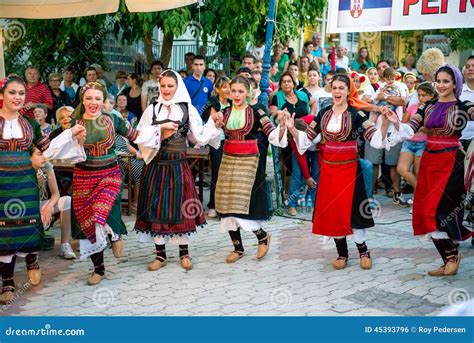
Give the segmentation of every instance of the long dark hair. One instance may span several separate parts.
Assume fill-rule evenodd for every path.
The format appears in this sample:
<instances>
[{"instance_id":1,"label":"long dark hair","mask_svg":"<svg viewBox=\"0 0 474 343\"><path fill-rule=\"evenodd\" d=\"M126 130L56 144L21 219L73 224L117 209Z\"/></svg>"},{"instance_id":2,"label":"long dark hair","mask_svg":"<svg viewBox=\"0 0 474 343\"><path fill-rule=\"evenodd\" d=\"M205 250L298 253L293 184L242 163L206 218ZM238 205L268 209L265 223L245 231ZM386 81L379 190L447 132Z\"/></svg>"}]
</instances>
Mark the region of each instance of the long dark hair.
<instances>
[{"instance_id":1,"label":"long dark hair","mask_svg":"<svg viewBox=\"0 0 474 343\"><path fill-rule=\"evenodd\" d=\"M363 62L361 56L361 52L363 49L367 50L367 53L366 62L369 63L371 62L371 60L368 48L366 47L361 47L359 50L357 57L357 61L360 65Z\"/></svg>"}]
</instances>

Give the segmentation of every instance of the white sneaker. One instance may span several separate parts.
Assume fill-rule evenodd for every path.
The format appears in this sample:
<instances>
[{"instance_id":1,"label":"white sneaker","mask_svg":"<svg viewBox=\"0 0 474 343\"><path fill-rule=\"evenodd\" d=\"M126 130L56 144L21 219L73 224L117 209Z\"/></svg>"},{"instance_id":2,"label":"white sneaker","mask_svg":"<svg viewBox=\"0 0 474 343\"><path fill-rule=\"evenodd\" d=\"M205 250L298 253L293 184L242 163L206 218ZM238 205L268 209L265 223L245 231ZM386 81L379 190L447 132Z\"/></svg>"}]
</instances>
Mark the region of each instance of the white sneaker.
<instances>
[{"instance_id":1,"label":"white sneaker","mask_svg":"<svg viewBox=\"0 0 474 343\"><path fill-rule=\"evenodd\" d=\"M413 210L413 208L410 208L409 213L410 214L412 214Z\"/></svg>"},{"instance_id":2,"label":"white sneaker","mask_svg":"<svg viewBox=\"0 0 474 343\"><path fill-rule=\"evenodd\" d=\"M217 213L215 209L209 209L208 213L208 217L211 218L215 218L217 217Z\"/></svg>"},{"instance_id":3,"label":"white sneaker","mask_svg":"<svg viewBox=\"0 0 474 343\"><path fill-rule=\"evenodd\" d=\"M413 204L413 198L411 198L407 200L407 203L411 205Z\"/></svg>"},{"instance_id":4,"label":"white sneaker","mask_svg":"<svg viewBox=\"0 0 474 343\"><path fill-rule=\"evenodd\" d=\"M70 244L68 243L62 243L60 249L60 256L68 260L74 259L76 258L76 254L74 253L72 248Z\"/></svg>"}]
</instances>

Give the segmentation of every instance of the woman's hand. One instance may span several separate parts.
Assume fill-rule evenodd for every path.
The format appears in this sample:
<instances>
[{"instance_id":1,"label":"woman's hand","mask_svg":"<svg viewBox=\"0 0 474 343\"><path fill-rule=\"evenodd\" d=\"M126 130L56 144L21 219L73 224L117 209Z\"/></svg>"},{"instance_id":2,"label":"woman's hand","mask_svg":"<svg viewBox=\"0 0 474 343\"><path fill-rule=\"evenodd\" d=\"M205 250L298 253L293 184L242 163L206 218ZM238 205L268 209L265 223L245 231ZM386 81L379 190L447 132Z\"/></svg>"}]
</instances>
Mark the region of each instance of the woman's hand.
<instances>
[{"instance_id":1,"label":"woman's hand","mask_svg":"<svg viewBox=\"0 0 474 343\"><path fill-rule=\"evenodd\" d=\"M217 128L221 128L224 124L224 120L223 113L219 111L220 112L216 112L212 117L215 123L215 127Z\"/></svg>"},{"instance_id":2,"label":"woman's hand","mask_svg":"<svg viewBox=\"0 0 474 343\"><path fill-rule=\"evenodd\" d=\"M80 125L76 125L70 129L72 134L76 139L79 145L83 145L85 141L87 132L84 126Z\"/></svg>"},{"instance_id":3,"label":"woman's hand","mask_svg":"<svg viewBox=\"0 0 474 343\"><path fill-rule=\"evenodd\" d=\"M178 123L168 122L167 123L161 124L161 140L164 140L170 137L176 133L178 129Z\"/></svg>"},{"instance_id":4,"label":"woman's hand","mask_svg":"<svg viewBox=\"0 0 474 343\"><path fill-rule=\"evenodd\" d=\"M286 116L286 127L290 130L294 129L294 121L295 115L294 112L291 116L289 115Z\"/></svg>"},{"instance_id":5,"label":"woman's hand","mask_svg":"<svg viewBox=\"0 0 474 343\"><path fill-rule=\"evenodd\" d=\"M383 111L383 115L387 118L389 122L395 125L398 130L399 123L399 119L397 114L393 111L386 107L384 113Z\"/></svg>"},{"instance_id":6,"label":"woman's hand","mask_svg":"<svg viewBox=\"0 0 474 343\"><path fill-rule=\"evenodd\" d=\"M85 127L81 125L78 124L71 128L71 132L73 136L77 136L79 134L84 132L85 134L86 130Z\"/></svg>"},{"instance_id":7,"label":"woman's hand","mask_svg":"<svg viewBox=\"0 0 474 343\"><path fill-rule=\"evenodd\" d=\"M52 206L49 205L49 201L41 210L40 212L42 221L45 228L49 226L51 222L52 218Z\"/></svg>"},{"instance_id":8,"label":"woman's hand","mask_svg":"<svg viewBox=\"0 0 474 343\"><path fill-rule=\"evenodd\" d=\"M307 179L306 182L309 188L310 187L311 189L315 189L317 185L316 181L311 177Z\"/></svg>"},{"instance_id":9,"label":"woman's hand","mask_svg":"<svg viewBox=\"0 0 474 343\"><path fill-rule=\"evenodd\" d=\"M143 158L140 152L138 150L135 154L135 158L138 160L142 160Z\"/></svg>"},{"instance_id":10,"label":"woman's hand","mask_svg":"<svg viewBox=\"0 0 474 343\"><path fill-rule=\"evenodd\" d=\"M168 122L161 124L161 129L164 130L172 130L177 131L178 129L178 124L170 121L171 122Z\"/></svg>"}]
</instances>

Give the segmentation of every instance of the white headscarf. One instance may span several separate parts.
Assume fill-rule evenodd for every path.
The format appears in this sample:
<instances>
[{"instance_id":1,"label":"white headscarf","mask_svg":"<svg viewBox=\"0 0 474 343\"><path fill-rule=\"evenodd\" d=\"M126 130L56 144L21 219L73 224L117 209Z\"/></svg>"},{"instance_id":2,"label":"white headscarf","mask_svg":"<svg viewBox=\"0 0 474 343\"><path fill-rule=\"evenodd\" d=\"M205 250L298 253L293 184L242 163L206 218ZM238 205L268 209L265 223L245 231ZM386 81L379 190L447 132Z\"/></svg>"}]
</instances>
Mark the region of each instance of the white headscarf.
<instances>
[{"instance_id":1,"label":"white headscarf","mask_svg":"<svg viewBox=\"0 0 474 343\"><path fill-rule=\"evenodd\" d=\"M172 70L165 70L161 75L162 77L165 72L170 72L170 71L176 76L177 80L177 89L174 95L171 100L165 100L163 99L161 91L158 99L158 103L162 104L165 106L171 106L178 103L186 103L191 104L191 99L188 92L186 87L182 78L176 71Z\"/></svg>"}]
</instances>

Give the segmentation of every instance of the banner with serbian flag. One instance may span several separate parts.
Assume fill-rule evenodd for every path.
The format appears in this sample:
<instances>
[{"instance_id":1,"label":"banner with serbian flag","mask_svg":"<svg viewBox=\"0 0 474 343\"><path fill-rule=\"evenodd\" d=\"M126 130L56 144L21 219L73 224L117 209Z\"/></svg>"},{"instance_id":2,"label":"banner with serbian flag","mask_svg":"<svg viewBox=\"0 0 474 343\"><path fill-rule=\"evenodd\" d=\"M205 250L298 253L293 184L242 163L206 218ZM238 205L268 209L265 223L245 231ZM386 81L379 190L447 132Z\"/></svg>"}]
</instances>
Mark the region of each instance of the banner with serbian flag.
<instances>
[{"instance_id":1,"label":"banner with serbian flag","mask_svg":"<svg viewBox=\"0 0 474 343\"><path fill-rule=\"evenodd\" d=\"M422 30L452 28L474 28L474 0L444 0L440 1L434 0L329 0L328 5L328 22L327 33L352 32L368 32L410 30Z\"/></svg>"},{"instance_id":2,"label":"banner with serbian flag","mask_svg":"<svg viewBox=\"0 0 474 343\"><path fill-rule=\"evenodd\" d=\"M338 8L338 27L358 27L362 28L368 24L385 26L391 24L392 6L392 0L340 0Z\"/></svg>"}]
</instances>

